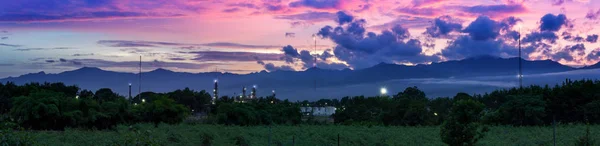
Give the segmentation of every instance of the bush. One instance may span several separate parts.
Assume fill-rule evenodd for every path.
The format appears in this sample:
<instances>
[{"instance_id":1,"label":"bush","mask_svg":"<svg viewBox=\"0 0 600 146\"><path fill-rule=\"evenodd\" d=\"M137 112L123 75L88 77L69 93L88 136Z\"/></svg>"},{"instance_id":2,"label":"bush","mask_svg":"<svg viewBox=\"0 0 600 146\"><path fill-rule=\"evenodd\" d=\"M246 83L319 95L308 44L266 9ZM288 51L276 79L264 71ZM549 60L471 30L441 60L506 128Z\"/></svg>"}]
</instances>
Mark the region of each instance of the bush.
<instances>
[{"instance_id":1,"label":"bush","mask_svg":"<svg viewBox=\"0 0 600 146\"><path fill-rule=\"evenodd\" d=\"M592 146L594 144L594 140L592 138L590 134L590 130L589 123L586 128L586 134L578 138L575 144L577 146Z\"/></svg>"},{"instance_id":2,"label":"bush","mask_svg":"<svg viewBox=\"0 0 600 146\"><path fill-rule=\"evenodd\" d=\"M181 122L190 114L190 110L184 106L179 104L176 104L174 100L167 97L163 95L157 95L150 98L151 100L147 101L144 103L134 106L133 112L137 120L143 122L150 122L155 124L155 128L160 123L176 124Z\"/></svg>"},{"instance_id":3,"label":"bush","mask_svg":"<svg viewBox=\"0 0 600 146\"><path fill-rule=\"evenodd\" d=\"M470 146L474 145L480 139L484 137L484 133L488 131L487 127L481 128L479 121L481 115L484 107L482 103L472 100L469 99L465 100L460 100L454 103L447 121L442 125L440 132L441 138L443 142L451 146L464 146L462 145Z\"/></svg>"}]
</instances>

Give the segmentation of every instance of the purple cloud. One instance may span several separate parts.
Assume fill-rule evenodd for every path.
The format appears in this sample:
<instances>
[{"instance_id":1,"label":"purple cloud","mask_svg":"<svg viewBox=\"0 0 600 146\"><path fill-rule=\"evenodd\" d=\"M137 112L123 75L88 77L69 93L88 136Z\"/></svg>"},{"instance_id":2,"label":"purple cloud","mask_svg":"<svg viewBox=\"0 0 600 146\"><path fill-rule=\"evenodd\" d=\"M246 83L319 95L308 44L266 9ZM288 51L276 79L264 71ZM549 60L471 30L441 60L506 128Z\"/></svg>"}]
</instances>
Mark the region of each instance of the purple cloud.
<instances>
[{"instance_id":1,"label":"purple cloud","mask_svg":"<svg viewBox=\"0 0 600 146\"><path fill-rule=\"evenodd\" d=\"M600 17L600 9L596 10L598 11L591 10L587 13L585 17L588 19L595 20L599 18L600 18L599 15Z\"/></svg>"},{"instance_id":2,"label":"purple cloud","mask_svg":"<svg viewBox=\"0 0 600 146\"><path fill-rule=\"evenodd\" d=\"M586 41L592 43L596 43L599 37L599 35L595 34L593 35L588 35L586 39Z\"/></svg>"},{"instance_id":3,"label":"purple cloud","mask_svg":"<svg viewBox=\"0 0 600 146\"><path fill-rule=\"evenodd\" d=\"M528 12L527 8L520 4L510 4L508 5L502 4L498 5L481 5L465 7L461 7L460 10L464 12L479 15L483 15L496 18L499 17L503 17L509 14L514 14Z\"/></svg>"},{"instance_id":4,"label":"purple cloud","mask_svg":"<svg viewBox=\"0 0 600 146\"><path fill-rule=\"evenodd\" d=\"M457 22L451 22L451 19L453 19L449 16L443 16L436 18L433 22L433 26L429 27L427 27L425 32L423 33L433 37L437 37L444 36L451 32L456 31L460 31L462 28L462 24L461 24Z\"/></svg>"},{"instance_id":5,"label":"purple cloud","mask_svg":"<svg viewBox=\"0 0 600 146\"><path fill-rule=\"evenodd\" d=\"M19 47L22 45L16 45L10 44L0 43L0 46L13 47Z\"/></svg>"},{"instance_id":6,"label":"purple cloud","mask_svg":"<svg viewBox=\"0 0 600 146\"><path fill-rule=\"evenodd\" d=\"M308 7L318 9L329 9L340 8L342 5L342 0L297 0L299 1L292 2L288 5L291 7Z\"/></svg>"},{"instance_id":7,"label":"purple cloud","mask_svg":"<svg viewBox=\"0 0 600 146\"><path fill-rule=\"evenodd\" d=\"M194 52L185 52L188 54L192 54L196 55L196 57L189 60L200 61L220 61L224 62L229 61L256 61L255 57L258 57L264 60L273 61L280 60L280 59L283 55L279 54L265 53L241 52L231 52L211 51L198 51Z\"/></svg>"},{"instance_id":8,"label":"purple cloud","mask_svg":"<svg viewBox=\"0 0 600 146\"><path fill-rule=\"evenodd\" d=\"M562 14L556 15L551 14L547 14L543 16L540 21L540 27L539 27L541 31L556 31L560 30L562 26L568 26L569 21L568 20L566 16L567 15Z\"/></svg>"},{"instance_id":9,"label":"purple cloud","mask_svg":"<svg viewBox=\"0 0 600 146\"><path fill-rule=\"evenodd\" d=\"M240 8L231 8L227 9L225 9L221 12L229 13L232 13L237 12L241 10Z\"/></svg>"},{"instance_id":10,"label":"purple cloud","mask_svg":"<svg viewBox=\"0 0 600 146\"><path fill-rule=\"evenodd\" d=\"M275 16L276 19L296 20L298 20L310 22L315 22L331 20L336 17L336 14L327 12L314 12L310 11L312 12L299 13L301 14L285 15Z\"/></svg>"}]
</instances>

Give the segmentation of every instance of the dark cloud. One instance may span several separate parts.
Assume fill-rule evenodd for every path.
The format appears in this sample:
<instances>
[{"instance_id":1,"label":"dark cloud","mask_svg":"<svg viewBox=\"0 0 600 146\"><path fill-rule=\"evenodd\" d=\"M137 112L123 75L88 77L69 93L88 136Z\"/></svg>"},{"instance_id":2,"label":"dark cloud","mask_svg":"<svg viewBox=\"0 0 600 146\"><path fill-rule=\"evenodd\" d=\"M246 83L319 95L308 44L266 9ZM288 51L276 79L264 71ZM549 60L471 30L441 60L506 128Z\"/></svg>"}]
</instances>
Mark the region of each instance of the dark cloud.
<instances>
[{"instance_id":1,"label":"dark cloud","mask_svg":"<svg viewBox=\"0 0 600 146\"><path fill-rule=\"evenodd\" d=\"M556 52L550 55L551 59L557 61L563 60L568 61L577 61L575 57L585 55L585 48L584 44L578 44L574 45L571 45L567 46Z\"/></svg>"},{"instance_id":2,"label":"dark cloud","mask_svg":"<svg viewBox=\"0 0 600 146\"><path fill-rule=\"evenodd\" d=\"M531 33L526 35L522 40L522 42L527 43L531 43L544 41L544 40L549 42L552 43L556 43L556 41L558 38L558 37L554 32L544 31L542 32L531 32Z\"/></svg>"},{"instance_id":3,"label":"dark cloud","mask_svg":"<svg viewBox=\"0 0 600 146\"><path fill-rule=\"evenodd\" d=\"M14 66L14 64L12 64L0 63L0 66Z\"/></svg>"},{"instance_id":4,"label":"dark cloud","mask_svg":"<svg viewBox=\"0 0 600 146\"><path fill-rule=\"evenodd\" d=\"M0 46L13 47L19 47L22 45L16 45L10 44L0 43Z\"/></svg>"},{"instance_id":5,"label":"dark cloud","mask_svg":"<svg viewBox=\"0 0 600 146\"><path fill-rule=\"evenodd\" d=\"M67 62L67 60L63 58L60 58L59 61L62 62Z\"/></svg>"},{"instance_id":6,"label":"dark cloud","mask_svg":"<svg viewBox=\"0 0 600 146\"><path fill-rule=\"evenodd\" d=\"M1 40L5 40L9 38L7 37L0 37Z\"/></svg>"},{"instance_id":7,"label":"dark cloud","mask_svg":"<svg viewBox=\"0 0 600 146\"><path fill-rule=\"evenodd\" d=\"M596 10L598 11L590 10L589 11L586 15L585 17L588 19L595 20L599 18L600 18L599 15L600 17L600 9Z\"/></svg>"},{"instance_id":8,"label":"dark cloud","mask_svg":"<svg viewBox=\"0 0 600 146\"><path fill-rule=\"evenodd\" d=\"M334 57L334 55L330 53L330 49L327 50L322 53L324 54L319 55L319 58L322 60L327 60L329 58Z\"/></svg>"},{"instance_id":9,"label":"dark cloud","mask_svg":"<svg viewBox=\"0 0 600 146\"><path fill-rule=\"evenodd\" d=\"M54 63L56 61L54 60L45 60L46 63Z\"/></svg>"},{"instance_id":10,"label":"dark cloud","mask_svg":"<svg viewBox=\"0 0 600 146\"><path fill-rule=\"evenodd\" d=\"M342 4L342 0L298 0L294 2L292 2L288 5L291 7L308 7L318 9L327 9L340 8Z\"/></svg>"},{"instance_id":11,"label":"dark cloud","mask_svg":"<svg viewBox=\"0 0 600 146\"><path fill-rule=\"evenodd\" d=\"M276 66L272 63L266 63L268 64L264 64L264 68L268 71L270 72L279 70L288 71L295 71L292 67L288 65Z\"/></svg>"},{"instance_id":12,"label":"dark cloud","mask_svg":"<svg viewBox=\"0 0 600 146\"><path fill-rule=\"evenodd\" d=\"M239 7L248 8L255 9L259 9L259 7L254 4L250 3L232 3L234 4L229 4L226 6Z\"/></svg>"},{"instance_id":13,"label":"dark cloud","mask_svg":"<svg viewBox=\"0 0 600 146\"><path fill-rule=\"evenodd\" d=\"M132 12L112 11L97 11L95 12L80 12L70 13L59 15L52 15L41 13L6 13L0 16L0 21L5 22L36 22L59 21L69 21L77 20L100 19L123 18L133 18L156 17L176 17L185 16L182 14L171 14L149 13Z\"/></svg>"},{"instance_id":14,"label":"dark cloud","mask_svg":"<svg viewBox=\"0 0 600 146\"><path fill-rule=\"evenodd\" d=\"M231 8L227 9L225 9L221 12L229 13L232 13L237 12L241 10L240 8Z\"/></svg>"},{"instance_id":15,"label":"dark cloud","mask_svg":"<svg viewBox=\"0 0 600 146\"><path fill-rule=\"evenodd\" d=\"M460 11L468 13L478 15L483 15L496 18L499 17L503 17L507 15L512 14L523 13L528 11L526 7L520 4L511 4L507 5L503 4L498 4L500 5L478 5L474 6L460 7Z\"/></svg>"},{"instance_id":16,"label":"dark cloud","mask_svg":"<svg viewBox=\"0 0 600 146\"><path fill-rule=\"evenodd\" d=\"M336 13L337 17L338 18L334 20L340 25L344 25L342 24L348 23L353 21L354 17L345 13L345 12L340 11Z\"/></svg>"},{"instance_id":17,"label":"dark cloud","mask_svg":"<svg viewBox=\"0 0 600 146\"><path fill-rule=\"evenodd\" d=\"M515 47L511 45L507 45L504 41L500 40L495 40L491 39L487 40L475 40L470 37L465 36L461 36L455 40L451 41L449 45L444 49L442 51L442 55L448 59L462 59L470 57L483 56L481 55L502 56L506 57L508 56L512 56L516 55L516 51Z\"/></svg>"},{"instance_id":18,"label":"dark cloud","mask_svg":"<svg viewBox=\"0 0 600 146\"><path fill-rule=\"evenodd\" d=\"M295 37L295 33L290 32L286 32L285 35L285 37L291 37L291 38Z\"/></svg>"},{"instance_id":19,"label":"dark cloud","mask_svg":"<svg viewBox=\"0 0 600 146\"><path fill-rule=\"evenodd\" d=\"M194 52L187 52L188 54L192 54L196 55L196 57L189 60L200 61L219 61L223 62L230 61L256 61L255 57L258 57L264 60L273 61L280 60L280 58L284 55L278 54L264 53L242 52L231 52L211 51L198 51Z\"/></svg>"},{"instance_id":20,"label":"dark cloud","mask_svg":"<svg viewBox=\"0 0 600 146\"><path fill-rule=\"evenodd\" d=\"M71 60L65 60L65 61L55 65L59 66L78 67L97 67L118 68L135 68L139 67L139 61L128 61L120 62L110 61L98 59L73 59ZM157 60L151 61L143 61L142 64L145 68L168 68L191 69L205 69L211 66L220 65L216 63L204 63L200 64L196 63L171 62L161 61Z\"/></svg>"},{"instance_id":21,"label":"dark cloud","mask_svg":"<svg viewBox=\"0 0 600 146\"><path fill-rule=\"evenodd\" d=\"M422 50L421 42L415 39L411 39L407 29L399 25L381 31L380 35L372 32L366 32L364 26L367 22L363 19L355 19L354 21L336 27L328 26L323 27L319 32L318 35L324 38L328 38L338 45L333 50L335 55L339 60L344 61L349 65L355 69L369 67L381 62L394 63L402 62L407 63L421 63L430 62L434 60L439 60L439 57L426 56L421 54ZM310 61L306 61L305 66L307 66L307 63Z\"/></svg>"},{"instance_id":22,"label":"dark cloud","mask_svg":"<svg viewBox=\"0 0 600 146\"><path fill-rule=\"evenodd\" d=\"M184 61L188 59L176 57L174 58L169 58L169 60L176 61Z\"/></svg>"},{"instance_id":23,"label":"dark cloud","mask_svg":"<svg viewBox=\"0 0 600 146\"><path fill-rule=\"evenodd\" d=\"M93 56L96 54L92 53L88 53L90 54L74 54L71 56L78 56L76 57L83 56Z\"/></svg>"},{"instance_id":24,"label":"dark cloud","mask_svg":"<svg viewBox=\"0 0 600 146\"><path fill-rule=\"evenodd\" d=\"M74 48L61 47L58 47L54 48L28 48L16 49L13 51L35 51L50 50L61 50L72 49Z\"/></svg>"},{"instance_id":25,"label":"dark cloud","mask_svg":"<svg viewBox=\"0 0 600 146\"><path fill-rule=\"evenodd\" d=\"M265 4L265 8L269 11L280 11L286 8L282 5L277 5Z\"/></svg>"},{"instance_id":26,"label":"dark cloud","mask_svg":"<svg viewBox=\"0 0 600 146\"><path fill-rule=\"evenodd\" d=\"M500 33L501 25L497 22L493 20L486 16L479 16L476 20L470 23L463 31L469 34L473 40L488 40L495 39Z\"/></svg>"},{"instance_id":27,"label":"dark cloud","mask_svg":"<svg viewBox=\"0 0 600 146\"><path fill-rule=\"evenodd\" d=\"M543 31L557 31L561 29L561 27L570 25L567 23L570 23L569 22L566 16L567 15L562 14L556 15L551 14L547 14L543 16L540 21L540 30Z\"/></svg>"},{"instance_id":28,"label":"dark cloud","mask_svg":"<svg viewBox=\"0 0 600 146\"><path fill-rule=\"evenodd\" d=\"M458 22L451 22L452 18L449 16L443 16L436 18L433 22L433 26L429 27L427 27L425 32L423 33L432 37L436 37L445 36L454 31L460 31L462 28L462 24Z\"/></svg>"},{"instance_id":29,"label":"dark cloud","mask_svg":"<svg viewBox=\"0 0 600 146\"><path fill-rule=\"evenodd\" d=\"M311 12L299 13L301 14L285 15L276 16L273 18L278 19L295 20L299 20L309 22L314 22L325 21L330 20L336 18L336 14L327 12L315 12L309 11Z\"/></svg>"},{"instance_id":30,"label":"dark cloud","mask_svg":"<svg viewBox=\"0 0 600 146\"><path fill-rule=\"evenodd\" d=\"M593 35L588 35L586 39L586 41L592 43L596 43L598 39L599 35L595 34Z\"/></svg>"},{"instance_id":31,"label":"dark cloud","mask_svg":"<svg viewBox=\"0 0 600 146\"><path fill-rule=\"evenodd\" d=\"M586 57L586 59L596 61L600 61L600 48L596 48L596 49L590 52Z\"/></svg>"}]
</instances>

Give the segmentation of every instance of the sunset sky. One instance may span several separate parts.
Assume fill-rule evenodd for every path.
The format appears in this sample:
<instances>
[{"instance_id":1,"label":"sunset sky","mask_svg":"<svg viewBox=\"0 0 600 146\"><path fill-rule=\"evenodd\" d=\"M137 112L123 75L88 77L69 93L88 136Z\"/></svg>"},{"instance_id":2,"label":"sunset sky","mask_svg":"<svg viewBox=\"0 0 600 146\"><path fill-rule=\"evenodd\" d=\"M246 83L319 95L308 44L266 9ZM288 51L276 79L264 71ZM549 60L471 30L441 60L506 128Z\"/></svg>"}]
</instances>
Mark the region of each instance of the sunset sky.
<instances>
[{"instance_id":1,"label":"sunset sky","mask_svg":"<svg viewBox=\"0 0 600 146\"><path fill-rule=\"evenodd\" d=\"M569 66L579 67L600 62L600 46L598 42L600 15L600 0L347 0L136 0L5 0L0 3L0 78L38 72L55 73L85 67L98 67L106 70L136 72L140 54L145 71L161 68L184 72L208 72L217 70L221 72L244 73L281 70L305 70L315 65L320 68L335 69L362 69L382 62L410 65L461 59L475 56L488 55L504 57L514 57L518 55L517 42L520 27L524 58L530 60L553 60ZM315 53L313 35L317 44ZM318 58L315 64L313 55Z\"/></svg>"}]
</instances>

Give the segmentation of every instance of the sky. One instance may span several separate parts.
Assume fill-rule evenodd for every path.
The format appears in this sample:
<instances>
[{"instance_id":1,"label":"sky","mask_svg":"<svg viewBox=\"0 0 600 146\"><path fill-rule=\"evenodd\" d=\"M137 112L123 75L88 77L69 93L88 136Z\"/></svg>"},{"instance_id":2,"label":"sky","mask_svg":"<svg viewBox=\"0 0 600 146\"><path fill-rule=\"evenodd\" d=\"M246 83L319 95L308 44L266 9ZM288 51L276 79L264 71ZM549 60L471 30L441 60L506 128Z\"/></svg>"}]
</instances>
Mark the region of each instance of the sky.
<instances>
[{"instance_id":1,"label":"sky","mask_svg":"<svg viewBox=\"0 0 600 146\"><path fill-rule=\"evenodd\" d=\"M19 0L0 2L0 78L38 72L57 73L84 67L97 67L107 70L129 72L137 72L141 55L144 72L160 68L183 72L228 72L242 74L263 71L289 70L300 71L313 67L329 69L363 69L382 62L409 65L455 60L484 55L506 57L518 57L518 40L521 41L523 59L531 60L552 60L568 66L578 67L595 64L600 60L600 46L598 42L600 15L600 1L596 0L394 0L156 0L149 1L129 0Z\"/></svg>"}]
</instances>

